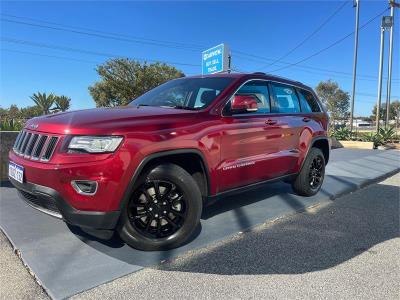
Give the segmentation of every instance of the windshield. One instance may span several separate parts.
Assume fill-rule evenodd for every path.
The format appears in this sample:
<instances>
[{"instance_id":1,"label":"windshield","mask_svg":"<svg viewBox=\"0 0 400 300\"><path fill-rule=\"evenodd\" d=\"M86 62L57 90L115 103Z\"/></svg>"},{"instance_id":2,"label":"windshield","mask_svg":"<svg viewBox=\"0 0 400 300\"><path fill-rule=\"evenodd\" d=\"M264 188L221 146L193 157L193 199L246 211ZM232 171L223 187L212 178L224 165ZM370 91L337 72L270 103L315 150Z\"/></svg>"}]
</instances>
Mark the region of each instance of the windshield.
<instances>
[{"instance_id":1,"label":"windshield","mask_svg":"<svg viewBox=\"0 0 400 300\"><path fill-rule=\"evenodd\" d=\"M191 109L196 110L205 108L213 102L216 98L233 80L233 78L223 77L207 78L185 78L173 80L163 84L153 89L132 101L129 105L132 106L157 106L170 107L184 109Z\"/></svg>"}]
</instances>

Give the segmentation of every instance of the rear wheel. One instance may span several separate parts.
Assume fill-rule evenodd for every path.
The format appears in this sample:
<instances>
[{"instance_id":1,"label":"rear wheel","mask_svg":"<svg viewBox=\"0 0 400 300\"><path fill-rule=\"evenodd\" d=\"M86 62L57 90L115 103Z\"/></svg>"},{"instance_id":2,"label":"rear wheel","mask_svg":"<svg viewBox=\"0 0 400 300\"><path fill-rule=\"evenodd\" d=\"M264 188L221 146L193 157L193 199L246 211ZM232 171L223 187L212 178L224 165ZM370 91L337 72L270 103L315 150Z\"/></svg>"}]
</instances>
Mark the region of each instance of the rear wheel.
<instances>
[{"instance_id":1,"label":"rear wheel","mask_svg":"<svg viewBox=\"0 0 400 300\"><path fill-rule=\"evenodd\" d=\"M321 150L317 148L311 148L305 160L302 168L300 172L297 176L292 183L292 187L294 191L298 194L302 196L312 196L316 194L320 189L322 185L324 179L325 171L325 161L324 156Z\"/></svg>"},{"instance_id":2,"label":"rear wheel","mask_svg":"<svg viewBox=\"0 0 400 300\"><path fill-rule=\"evenodd\" d=\"M143 175L137 184L136 188L122 213L121 225L119 231L121 238L128 244L136 249L145 250L158 250L174 248L179 246L186 242L193 234L196 228L199 224L202 208L202 200L199 188L191 175L179 166L172 164L164 164L156 167Z\"/></svg>"}]
</instances>

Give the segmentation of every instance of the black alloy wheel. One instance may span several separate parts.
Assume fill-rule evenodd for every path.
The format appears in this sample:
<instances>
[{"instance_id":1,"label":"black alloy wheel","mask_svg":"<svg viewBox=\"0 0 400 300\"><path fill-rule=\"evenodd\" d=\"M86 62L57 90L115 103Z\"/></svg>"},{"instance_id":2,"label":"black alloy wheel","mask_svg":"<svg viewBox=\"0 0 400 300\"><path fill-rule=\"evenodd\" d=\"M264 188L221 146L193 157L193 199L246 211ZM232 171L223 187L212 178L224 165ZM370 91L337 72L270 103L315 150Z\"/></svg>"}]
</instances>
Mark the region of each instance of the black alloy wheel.
<instances>
[{"instance_id":1,"label":"black alloy wheel","mask_svg":"<svg viewBox=\"0 0 400 300\"><path fill-rule=\"evenodd\" d=\"M175 184L166 180L149 180L139 188L132 198L128 206L128 216L131 223L140 233L150 238L163 238L174 234L182 226L186 219L187 205L186 201L182 192Z\"/></svg>"},{"instance_id":2,"label":"black alloy wheel","mask_svg":"<svg viewBox=\"0 0 400 300\"><path fill-rule=\"evenodd\" d=\"M310 168L309 175L309 183L312 189L318 189L321 184L322 184L323 174L324 163L321 156L317 156L313 158Z\"/></svg>"},{"instance_id":3,"label":"black alloy wheel","mask_svg":"<svg viewBox=\"0 0 400 300\"><path fill-rule=\"evenodd\" d=\"M320 189L323 183L324 178L325 174L325 159L321 149L317 148L311 148L307 156L304 161L301 171L297 175L292 182L292 187L296 194L303 196L312 196L316 194Z\"/></svg>"},{"instance_id":4,"label":"black alloy wheel","mask_svg":"<svg viewBox=\"0 0 400 300\"><path fill-rule=\"evenodd\" d=\"M172 249L182 245L192 238L200 227L200 220L203 202L201 193L198 185L192 176L180 166L170 163L165 163L157 166L150 167L143 171L138 178L133 191L121 212L121 217L117 229L120 236L127 244L134 248L147 251Z\"/></svg>"}]
</instances>

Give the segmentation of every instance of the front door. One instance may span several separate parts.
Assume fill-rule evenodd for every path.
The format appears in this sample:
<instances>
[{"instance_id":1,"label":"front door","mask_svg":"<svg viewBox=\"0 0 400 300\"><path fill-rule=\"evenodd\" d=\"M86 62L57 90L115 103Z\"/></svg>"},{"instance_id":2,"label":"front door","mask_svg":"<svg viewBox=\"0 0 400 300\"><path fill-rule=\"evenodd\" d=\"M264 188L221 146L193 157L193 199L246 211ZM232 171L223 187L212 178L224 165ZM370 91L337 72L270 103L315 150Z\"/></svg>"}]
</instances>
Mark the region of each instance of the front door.
<instances>
[{"instance_id":1,"label":"front door","mask_svg":"<svg viewBox=\"0 0 400 300\"><path fill-rule=\"evenodd\" d=\"M219 180L219 192L246 185L270 179L283 175L286 171L285 162L288 159L281 154L282 144L286 137L282 135L285 124L280 119L279 115L271 115L270 96L268 86L268 82L263 80L252 80L243 85L235 94L246 95L251 95L257 99L258 109L256 112L251 112L229 115L230 102L225 109L228 116L223 116L223 122L221 140L221 162L218 168Z\"/></svg>"}]
</instances>

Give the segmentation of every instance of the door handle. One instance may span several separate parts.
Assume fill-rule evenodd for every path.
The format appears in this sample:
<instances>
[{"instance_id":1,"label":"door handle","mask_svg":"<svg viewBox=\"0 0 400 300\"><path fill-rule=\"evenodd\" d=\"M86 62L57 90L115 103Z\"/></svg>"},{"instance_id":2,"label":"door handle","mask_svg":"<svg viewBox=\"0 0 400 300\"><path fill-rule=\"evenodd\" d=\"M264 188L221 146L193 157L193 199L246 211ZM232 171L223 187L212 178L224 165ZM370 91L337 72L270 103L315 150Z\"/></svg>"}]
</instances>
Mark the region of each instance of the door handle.
<instances>
[{"instance_id":1,"label":"door handle","mask_svg":"<svg viewBox=\"0 0 400 300\"><path fill-rule=\"evenodd\" d=\"M268 125L273 125L277 124L277 120L273 120L269 119L265 121L265 124Z\"/></svg>"},{"instance_id":2,"label":"door handle","mask_svg":"<svg viewBox=\"0 0 400 300\"><path fill-rule=\"evenodd\" d=\"M305 117L301 120L304 122L308 122L312 120L311 119L307 117Z\"/></svg>"}]
</instances>

